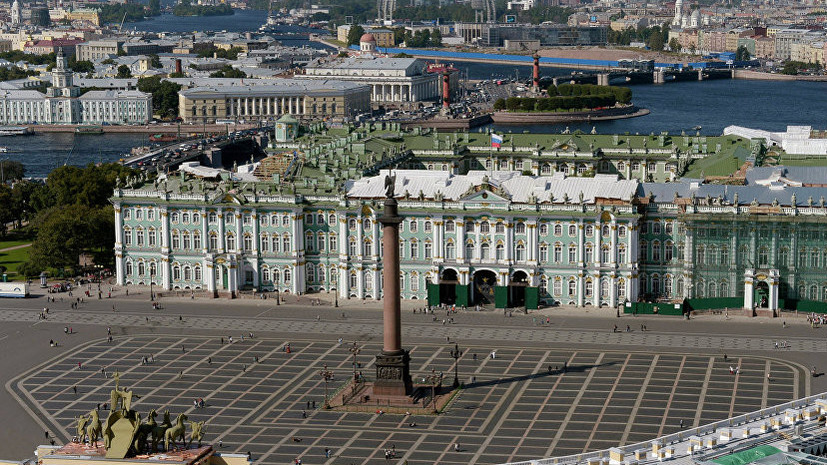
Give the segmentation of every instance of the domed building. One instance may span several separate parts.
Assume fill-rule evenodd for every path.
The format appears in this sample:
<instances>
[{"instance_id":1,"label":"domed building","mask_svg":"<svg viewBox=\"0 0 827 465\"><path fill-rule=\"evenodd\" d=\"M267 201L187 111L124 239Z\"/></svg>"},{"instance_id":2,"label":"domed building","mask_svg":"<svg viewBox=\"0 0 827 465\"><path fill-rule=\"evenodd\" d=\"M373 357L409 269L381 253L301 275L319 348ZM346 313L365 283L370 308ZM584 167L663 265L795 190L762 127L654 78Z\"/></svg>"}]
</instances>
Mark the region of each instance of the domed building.
<instances>
[{"instance_id":1,"label":"domed building","mask_svg":"<svg viewBox=\"0 0 827 465\"><path fill-rule=\"evenodd\" d=\"M367 53L376 53L376 40L373 34L369 33L366 33L361 36L360 41L360 51Z\"/></svg>"}]
</instances>

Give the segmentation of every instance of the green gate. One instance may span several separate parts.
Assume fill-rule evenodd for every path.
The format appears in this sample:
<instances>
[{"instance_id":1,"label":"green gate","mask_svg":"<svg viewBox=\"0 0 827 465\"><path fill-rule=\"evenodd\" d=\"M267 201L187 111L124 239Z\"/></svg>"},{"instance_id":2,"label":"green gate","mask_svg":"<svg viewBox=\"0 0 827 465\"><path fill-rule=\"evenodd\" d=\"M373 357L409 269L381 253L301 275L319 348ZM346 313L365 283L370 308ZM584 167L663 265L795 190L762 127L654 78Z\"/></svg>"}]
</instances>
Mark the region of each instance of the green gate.
<instances>
[{"instance_id":1,"label":"green gate","mask_svg":"<svg viewBox=\"0 0 827 465\"><path fill-rule=\"evenodd\" d=\"M440 303L440 284L427 283L427 300L429 306L438 306Z\"/></svg>"},{"instance_id":2,"label":"green gate","mask_svg":"<svg viewBox=\"0 0 827 465\"><path fill-rule=\"evenodd\" d=\"M469 294L470 286L466 285L456 284L456 306L463 306L467 307L469 304Z\"/></svg>"},{"instance_id":3,"label":"green gate","mask_svg":"<svg viewBox=\"0 0 827 465\"><path fill-rule=\"evenodd\" d=\"M525 306L527 310L536 309L539 307L539 287L525 287Z\"/></svg>"},{"instance_id":4,"label":"green gate","mask_svg":"<svg viewBox=\"0 0 827 465\"><path fill-rule=\"evenodd\" d=\"M505 286L494 286L495 308L498 309L502 309L507 308L508 304L508 293L509 289Z\"/></svg>"}]
</instances>

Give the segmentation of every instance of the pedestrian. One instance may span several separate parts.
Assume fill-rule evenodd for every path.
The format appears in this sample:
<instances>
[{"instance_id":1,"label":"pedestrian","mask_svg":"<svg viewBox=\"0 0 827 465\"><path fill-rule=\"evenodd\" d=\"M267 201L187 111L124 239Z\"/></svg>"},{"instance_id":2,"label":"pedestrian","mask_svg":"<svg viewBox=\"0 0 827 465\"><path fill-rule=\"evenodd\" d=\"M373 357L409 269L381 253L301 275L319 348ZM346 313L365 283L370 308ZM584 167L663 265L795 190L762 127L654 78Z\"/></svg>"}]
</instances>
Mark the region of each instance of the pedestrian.
<instances>
[{"instance_id":1,"label":"pedestrian","mask_svg":"<svg viewBox=\"0 0 827 465\"><path fill-rule=\"evenodd\" d=\"M111 327L107 327L107 334L110 335L111 335Z\"/></svg>"},{"instance_id":2,"label":"pedestrian","mask_svg":"<svg viewBox=\"0 0 827 465\"><path fill-rule=\"evenodd\" d=\"M48 440L49 436L49 432L47 431L45 431L45 438L47 438Z\"/></svg>"},{"instance_id":3,"label":"pedestrian","mask_svg":"<svg viewBox=\"0 0 827 465\"><path fill-rule=\"evenodd\" d=\"M684 421L682 418L679 423L679 428L682 429L684 428Z\"/></svg>"},{"instance_id":4,"label":"pedestrian","mask_svg":"<svg viewBox=\"0 0 827 465\"><path fill-rule=\"evenodd\" d=\"M185 351L185 347L183 344L182 347L182 353L183 353L187 352Z\"/></svg>"},{"instance_id":5,"label":"pedestrian","mask_svg":"<svg viewBox=\"0 0 827 465\"><path fill-rule=\"evenodd\" d=\"M220 339L220 344L223 345L224 343L224 339L222 336Z\"/></svg>"},{"instance_id":6,"label":"pedestrian","mask_svg":"<svg viewBox=\"0 0 827 465\"><path fill-rule=\"evenodd\" d=\"M306 408L309 409L310 409L310 403L309 399L306 403Z\"/></svg>"},{"instance_id":7,"label":"pedestrian","mask_svg":"<svg viewBox=\"0 0 827 465\"><path fill-rule=\"evenodd\" d=\"M77 363L78 367L78 369L82 369L82 364L79 360Z\"/></svg>"},{"instance_id":8,"label":"pedestrian","mask_svg":"<svg viewBox=\"0 0 827 465\"><path fill-rule=\"evenodd\" d=\"M219 448L223 448L223 441L221 440L218 441L218 446Z\"/></svg>"},{"instance_id":9,"label":"pedestrian","mask_svg":"<svg viewBox=\"0 0 827 465\"><path fill-rule=\"evenodd\" d=\"M316 409L316 403L314 399L312 402L311 400L311 403L312 409Z\"/></svg>"},{"instance_id":10,"label":"pedestrian","mask_svg":"<svg viewBox=\"0 0 827 465\"><path fill-rule=\"evenodd\" d=\"M211 365L211 357L208 357L207 361L209 365L210 363Z\"/></svg>"},{"instance_id":11,"label":"pedestrian","mask_svg":"<svg viewBox=\"0 0 827 465\"><path fill-rule=\"evenodd\" d=\"M246 373L246 364L243 364L243 366L242 371Z\"/></svg>"},{"instance_id":12,"label":"pedestrian","mask_svg":"<svg viewBox=\"0 0 827 465\"><path fill-rule=\"evenodd\" d=\"M330 449L326 447L324 449L325 456L326 458L330 458Z\"/></svg>"},{"instance_id":13,"label":"pedestrian","mask_svg":"<svg viewBox=\"0 0 827 465\"><path fill-rule=\"evenodd\" d=\"M459 443L454 443L454 448L455 452L459 452L460 451L460 447Z\"/></svg>"},{"instance_id":14,"label":"pedestrian","mask_svg":"<svg viewBox=\"0 0 827 465\"><path fill-rule=\"evenodd\" d=\"M78 387L74 386L72 388L73 390L73 392L76 396L77 394L77 388Z\"/></svg>"},{"instance_id":15,"label":"pedestrian","mask_svg":"<svg viewBox=\"0 0 827 465\"><path fill-rule=\"evenodd\" d=\"M306 419L307 417L307 415L306 410L302 410L301 414L303 419Z\"/></svg>"},{"instance_id":16,"label":"pedestrian","mask_svg":"<svg viewBox=\"0 0 827 465\"><path fill-rule=\"evenodd\" d=\"M477 359L477 355L475 352L473 355L473 360L476 361Z\"/></svg>"}]
</instances>

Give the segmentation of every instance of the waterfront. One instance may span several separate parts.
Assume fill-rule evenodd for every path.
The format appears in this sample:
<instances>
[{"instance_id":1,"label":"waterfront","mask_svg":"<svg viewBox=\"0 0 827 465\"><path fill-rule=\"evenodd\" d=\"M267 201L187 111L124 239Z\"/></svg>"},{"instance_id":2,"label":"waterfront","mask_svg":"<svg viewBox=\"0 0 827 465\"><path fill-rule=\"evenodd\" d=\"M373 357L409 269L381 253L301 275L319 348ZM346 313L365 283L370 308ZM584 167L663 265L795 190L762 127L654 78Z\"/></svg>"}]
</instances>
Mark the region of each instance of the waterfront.
<instances>
[{"instance_id":1,"label":"waterfront","mask_svg":"<svg viewBox=\"0 0 827 465\"><path fill-rule=\"evenodd\" d=\"M124 30L136 30L146 32L170 32L177 33L213 31L244 32L258 30L266 21L268 12L260 10L236 10L233 16L181 17L170 14L165 14L137 22L128 22L124 24Z\"/></svg>"},{"instance_id":2,"label":"waterfront","mask_svg":"<svg viewBox=\"0 0 827 465\"><path fill-rule=\"evenodd\" d=\"M573 131L579 129L588 133L594 126L599 133L649 133L690 131L694 126L702 126L702 134L719 136L727 125L738 125L781 132L789 125L811 125L817 128L824 128L822 113L827 106L827 83L811 82L788 82L733 80L705 81L632 86L634 104L652 111L646 116L630 119L585 123L494 127L502 132L559 132L568 127ZM0 139L0 145L7 146L13 153L7 153L2 156L25 162L27 176L40 177L46 176L50 170L65 163L79 165L102 161L118 161L134 146L146 145L148 141L145 134L111 134L100 136L79 136L71 134L40 134L29 137L7 137ZM530 67L524 66L456 63L457 68L467 70L469 79L514 76L517 69L521 78L529 77ZM542 68L543 75L562 75L565 71Z\"/></svg>"}]
</instances>

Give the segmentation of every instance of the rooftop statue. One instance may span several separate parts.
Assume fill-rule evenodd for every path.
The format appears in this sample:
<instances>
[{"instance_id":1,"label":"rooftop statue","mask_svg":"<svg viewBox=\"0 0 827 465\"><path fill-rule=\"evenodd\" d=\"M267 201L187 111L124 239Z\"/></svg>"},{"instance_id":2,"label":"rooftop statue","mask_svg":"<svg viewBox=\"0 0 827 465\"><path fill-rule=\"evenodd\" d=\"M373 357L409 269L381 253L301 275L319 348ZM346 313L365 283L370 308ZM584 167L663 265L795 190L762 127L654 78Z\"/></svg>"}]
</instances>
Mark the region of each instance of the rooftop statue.
<instances>
[{"instance_id":1,"label":"rooftop statue","mask_svg":"<svg viewBox=\"0 0 827 465\"><path fill-rule=\"evenodd\" d=\"M386 199L390 199L394 198L395 183L396 177L395 175L387 174L384 181Z\"/></svg>"}]
</instances>

